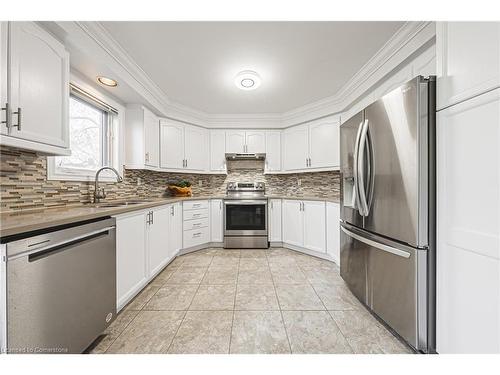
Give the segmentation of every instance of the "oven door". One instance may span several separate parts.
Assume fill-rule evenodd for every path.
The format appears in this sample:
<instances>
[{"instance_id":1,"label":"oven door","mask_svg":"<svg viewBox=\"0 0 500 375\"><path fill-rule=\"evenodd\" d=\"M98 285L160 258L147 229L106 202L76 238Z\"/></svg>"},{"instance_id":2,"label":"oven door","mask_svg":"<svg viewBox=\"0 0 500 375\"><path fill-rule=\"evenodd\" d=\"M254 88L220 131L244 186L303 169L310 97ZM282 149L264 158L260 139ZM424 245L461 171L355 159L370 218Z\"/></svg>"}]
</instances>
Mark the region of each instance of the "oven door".
<instances>
[{"instance_id":1,"label":"oven door","mask_svg":"<svg viewBox=\"0 0 500 375\"><path fill-rule=\"evenodd\" d=\"M252 200L225 200L224 203L225 207L224 218L224 235L235 236L267 235L267 200Z\"/></svg>"}]
</instances>

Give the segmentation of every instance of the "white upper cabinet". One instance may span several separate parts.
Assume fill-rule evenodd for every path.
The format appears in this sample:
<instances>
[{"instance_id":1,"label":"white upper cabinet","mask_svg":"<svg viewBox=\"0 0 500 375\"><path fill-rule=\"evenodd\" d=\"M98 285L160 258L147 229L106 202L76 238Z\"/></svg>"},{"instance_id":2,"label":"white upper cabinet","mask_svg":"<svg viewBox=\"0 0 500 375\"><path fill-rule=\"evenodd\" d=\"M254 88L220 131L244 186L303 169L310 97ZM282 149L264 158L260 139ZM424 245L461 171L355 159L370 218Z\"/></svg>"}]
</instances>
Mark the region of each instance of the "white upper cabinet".
<instances>
[{"instance_id":1,"label":"white upper cabinet","mask_svg":"<svg viewBox=\"0 0 500 375\"><path fill-rule=\"evenodd\" d=\"M226 152L231 153L266 153L265 135L265 131L236 131L226 130Z\"/></svg>"},{"instance_id":2,"label":"white upper cabinet","mask_svg":"<svg viewBox=\"0 0 500 375\"><path fill-rule=\"evenodd\" d=\"M159 121L158 117L148 110L144 108L143 110L144 122L144 127L145 135L144 139L145 145L145 164L154 167L159 167L159 142Z\"/></svg>"},{"instance_id":3,"label":"white upper cabinet","mask_svg":"<svg viewBox=\"0 0 500 375\"><path fill-rule=\"evenodd\" d=\"M309 125L309 167L313 168L339 167L340 163L339 140L339 128L340 124L339 120L327 119L315 121Z\"/></svg>"},{"instance_id":4,"label":"white upper cabinet","mask_svg":"<svg viewBox=\"0 0 500 375\"><path fill-rule=\"evenodd\" d=\"M205 172L209 167L208 148L208 130L197 126L187 125L177 121L168 119L160 119L160 165L161 169Z\"/></svg>"},{"instance_id":5,"label":"white upper cabinet","mask_svg":"<svg viewBox=\"0 0 500 375\"><path fill-rule=\"evenodd\" d=\"M245 153L246 148L245 137L245 131L231 131L227 130L226 133L226 153Z\"/></svg>"},{"instance_id":6,"label":"white upper cabinet","mask_svg":"<svg viewBox=\"0 0 500 375\"><path fill-rule=\"evenodd\" d=\"M291 127L285 130L282 135L283 143L282 163L284 171L303 170L330 170L339 167L340 162L339 149L339 130L340 122L338 117L327 117L307 124Z\"/></svg>"},{"instance_id":7,"label":"white upper cabinet","mask_svg":"<svg viewBox=\"0 0 500 375\"><path fill-rule=\"evenodd\" d=\"M0 134L8 134L8 128L6 122L7 118L7 114L5 106L7 102L7 48L8 40L7 42L8 33L7 35L8 26L8 22L0 22Z\"/></svg>"},{"instance_id":8,"label":"white upper cabinet","mask_svg":"<svg viewBox=\"0 0 500 375\"><path fill-rule=\"evenodd\" d=\"M183 169L185 164L184 153L184 124L173 120L169 120L161 119L160 122L160 167L168 169Z\"/></svg>"},{"instance_id":9,"label":"white upper cabinet","mask_svg":"<svg viewBox=\"0 0 500 375\"><path fill-rule=\"evenodd\" d=\"M184 147L185 169L193 171L206 171L208 168L208 131L205 129L197 126L185 125L184 132Z\"/></svg>"},{"instance_id":10,"label":"white upper cabinet","mask_svg":"<svg viewBox=\"0 0 500 375\"><path fill-rule=\"evenodd\" d=\"M226 150L225 130L210 130L210 171L227 173L225 154Z\"/></svg>"},{"instance_id":11,"label":"white upper cabinet","mask_svg":"<svg viewBox=\"0 0 500 375\"><path fill-rule=\"evenodd\" d=\"M132 104L127 106L125 117L126 126L124 127L125 131L125 163L128 168L142 168L147 167L158 168L160 156L159 143L159 118L146 108L141 105Z\"/></svg>"},{"instance_id":12,"label":"white upper cabinet","mask_svg":"<svg viewBox=\"0 0 500 375\"><path fill-rule=\"evenodd\" d=\"M8 102L9 114L8 129L2 124L2 133L7 133L9 137L2 139L2 143L52 154L66 154L69 146L69 119L68 115L69 97L69 55L64 46L49 33L33 22L11 22L2 24L0 33L1 40L1 87L2 99L1 108L5 108ZM2 121L6 120L6 110L2 110ZM13 139L19 139L17 145Z\"/></svg>"},{"instance_id":13,"label":"white upper cabinet","mask_svg":"<svg viewBox=\"0 0 500 375\"><path fill-rule=\"evenodd\" d=\"M306 169L308 165L309 150L308 137L308 125L299 125L301 126L296 126L286 129L283 133L283 166L285 170L295 170Z\"/></svg>"},{"instance_id":14,"label":"white upper cabinet","mask_svg":"<svg viewBox=\"0 0 500 375\"><path fill-rule=\"evenodd\" d=\"M246 131L246 153L266 153L266 133L263 131Z\"/></svg>"},{"instance_id":15,"label":"white upper cabinet","mask_svg":"<svg viewBox=\"0 0 500 375\"><path fill-rule=\"evenodd\" d=\"M266 153L265 170L266 172L281 171L281 131L266 131Z\"/></svg>"},{"instance_id":16,"label":"white upper cabinet","mask_svg":"<svg viewBox=\"0 0 500 375\"><path fill-rule=\"evenodd\" d=\"M440 109L480 94L500 86L500 22L437 22L437 65L438 69L437 96L437 107Z\"/></svg>"}]
</instances>

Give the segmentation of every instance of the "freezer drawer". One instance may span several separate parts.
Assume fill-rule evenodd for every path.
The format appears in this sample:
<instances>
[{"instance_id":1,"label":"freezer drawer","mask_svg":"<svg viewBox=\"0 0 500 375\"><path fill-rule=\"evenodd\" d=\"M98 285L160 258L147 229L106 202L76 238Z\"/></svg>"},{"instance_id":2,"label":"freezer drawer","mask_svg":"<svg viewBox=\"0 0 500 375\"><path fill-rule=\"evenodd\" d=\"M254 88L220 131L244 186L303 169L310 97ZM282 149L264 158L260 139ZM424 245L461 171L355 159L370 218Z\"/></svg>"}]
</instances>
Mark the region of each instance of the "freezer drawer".
<instances>
[{"instance_id":1,"label":"freezer drawer","mask_svg":"<svg viewBox=\"0 0 500 375\"><path fill-rule=\"evenodd\" d=\"M341 275L355 295L362 301L378 316L412 346L417 349L425 351L427 347L427 292L426 273L427 251L413 248L379 237L351 226L341 225Z\"/></svg>"}]
</instances>

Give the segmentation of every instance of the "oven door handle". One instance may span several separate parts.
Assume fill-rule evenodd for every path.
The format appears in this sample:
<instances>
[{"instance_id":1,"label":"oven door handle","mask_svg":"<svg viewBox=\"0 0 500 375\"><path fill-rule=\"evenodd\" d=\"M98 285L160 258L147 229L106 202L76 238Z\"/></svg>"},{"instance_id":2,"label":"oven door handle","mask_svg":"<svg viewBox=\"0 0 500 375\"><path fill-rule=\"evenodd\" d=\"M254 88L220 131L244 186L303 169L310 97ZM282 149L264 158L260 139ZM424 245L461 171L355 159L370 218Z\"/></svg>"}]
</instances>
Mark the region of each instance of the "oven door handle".
<instances>
[{"instance_id":1,"label":"oven door handle","mask_svg":"<svg viewBox=\"0 0 500 375\"><path fill-rule=\"evenodd\" d=\"M224 201L224 204L227 205L267 205L268 203L267 201L263 200L240 200L242 201L236 200L227 200L229 201Z\"/></svg>"}]
</instances>

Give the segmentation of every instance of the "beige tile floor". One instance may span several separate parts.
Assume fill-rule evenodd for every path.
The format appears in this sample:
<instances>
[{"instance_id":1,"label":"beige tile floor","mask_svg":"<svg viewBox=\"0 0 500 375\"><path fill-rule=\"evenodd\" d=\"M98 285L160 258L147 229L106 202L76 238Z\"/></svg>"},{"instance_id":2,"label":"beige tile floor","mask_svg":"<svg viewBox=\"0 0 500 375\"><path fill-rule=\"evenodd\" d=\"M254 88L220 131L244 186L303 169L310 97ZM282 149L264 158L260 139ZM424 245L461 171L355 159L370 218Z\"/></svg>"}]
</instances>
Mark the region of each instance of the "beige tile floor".
<instances>
[{"instance_id":1,"label":"beige tile floor","mask_svg":"<svg viewBox=\"0 0 500 375\"><path fill-rule=\"evenodd\" d=\"M412 353L409 349L396 338L367 311L348 290L340 276L338 267L333 263L285 249L276 248L268 250L236 250L208 249L178 257L166 268L132 301L126 306L107 330L104 337L91 352L96 353L320 353Z\"/></svg>"}]
</instances>

